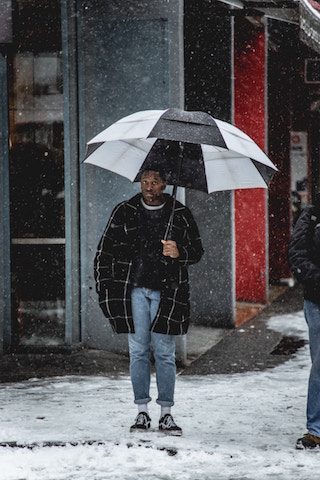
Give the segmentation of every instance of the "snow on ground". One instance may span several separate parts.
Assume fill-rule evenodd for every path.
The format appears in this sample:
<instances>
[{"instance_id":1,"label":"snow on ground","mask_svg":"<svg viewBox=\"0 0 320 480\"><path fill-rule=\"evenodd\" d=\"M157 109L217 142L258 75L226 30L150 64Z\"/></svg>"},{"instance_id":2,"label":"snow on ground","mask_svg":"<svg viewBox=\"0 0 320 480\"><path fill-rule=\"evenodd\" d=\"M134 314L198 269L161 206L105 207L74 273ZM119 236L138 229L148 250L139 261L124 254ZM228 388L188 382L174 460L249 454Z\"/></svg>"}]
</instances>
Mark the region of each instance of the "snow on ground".
<instances>
[{"instance_id":1,"label":"snow on ground","mask_svg":"<svg viewBox=\"0 0 320 480\"><path fill-rule=\"evenodd\" d=\"M308 344L292 358L280 366L266 371L241 374L186 377L178 376L176 388L176 405L172 411L177 422L183 427L184 435L180 438L166 437L154 431L143 434L129 434L129 427L136 414L132 399L130 379L126 377L114 379L103 377L62 377L51 379L36 379L14 384L0 385L0 442L15 442L29 446L29 448L0 447L0 480L137 480L223 480L271 479L306 480L314 477L319 468L320 452L295 450L295 440L305 432L305 409L308 377L310 365ZM303 313L293 314L269 319L268 327L283 333L308 338ZM150 415L156 428L160 409L153 401L150 405ZM155 378L152 382L152 397L156 399Z\"/></svg>"}]
</instances>

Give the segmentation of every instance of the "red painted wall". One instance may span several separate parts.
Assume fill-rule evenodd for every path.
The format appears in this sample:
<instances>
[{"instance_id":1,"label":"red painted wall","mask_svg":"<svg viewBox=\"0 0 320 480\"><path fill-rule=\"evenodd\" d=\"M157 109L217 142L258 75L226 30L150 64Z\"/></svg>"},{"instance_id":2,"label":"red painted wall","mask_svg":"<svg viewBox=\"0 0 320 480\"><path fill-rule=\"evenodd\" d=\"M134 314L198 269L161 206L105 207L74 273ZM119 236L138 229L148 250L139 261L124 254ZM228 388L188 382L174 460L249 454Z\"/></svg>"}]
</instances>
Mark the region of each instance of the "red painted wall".
<instances>
[{"instance_id":1,"label":"red painted wall","mask_svg":"<svg viewBox=\"0 0 320 480\"><path fill-rule=\"evenodd\" d=\"M236 299L245 301L267 303L267 282L268 278L267 251L267 240L266 193L264 189L250 189L235 191L235 215ZM265 137L266 133L265 112L265 34L263 29L256 29L245 19L235 18L235 25L234 86L234 124L247 133L265 151Z\"/></svg>"}]
</instances>

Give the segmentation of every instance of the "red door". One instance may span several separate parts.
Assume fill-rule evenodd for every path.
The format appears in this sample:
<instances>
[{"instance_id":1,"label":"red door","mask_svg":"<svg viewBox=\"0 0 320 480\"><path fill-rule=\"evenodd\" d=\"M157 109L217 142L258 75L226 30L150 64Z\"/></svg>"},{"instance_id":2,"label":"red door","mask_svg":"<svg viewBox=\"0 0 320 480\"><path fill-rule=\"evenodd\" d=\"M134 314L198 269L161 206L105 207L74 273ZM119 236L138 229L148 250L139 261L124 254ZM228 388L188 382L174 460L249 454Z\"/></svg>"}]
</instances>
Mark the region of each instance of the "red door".
<instances>
[{"instance_id":1,"label":"red door","mask_svg":"<svg viewBox=\"0 0 320 480\"><path fill-rule=\"evenodd\" d=\"M236 299L245 301L267 303L268 267L267 251L268 246L267 231L267 195L264 189L251 189L235 191L235 207ZM265 36L263 24L260 29L254 29L247 20L238 18L235 23L234 83L234 124L247 133L265 151L265 133L266 129L265 110Z\"/></svg>"}]
</instances>

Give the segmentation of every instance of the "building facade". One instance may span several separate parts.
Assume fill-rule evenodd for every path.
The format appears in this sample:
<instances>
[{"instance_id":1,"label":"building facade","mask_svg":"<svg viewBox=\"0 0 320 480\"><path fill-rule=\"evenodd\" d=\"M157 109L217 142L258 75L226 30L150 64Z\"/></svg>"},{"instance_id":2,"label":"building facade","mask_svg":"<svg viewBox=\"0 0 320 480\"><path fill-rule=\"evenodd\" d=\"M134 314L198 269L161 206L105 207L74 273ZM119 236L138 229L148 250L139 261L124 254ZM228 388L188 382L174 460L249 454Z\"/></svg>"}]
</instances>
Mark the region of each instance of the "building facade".
<instances>
[{"instance_id":1,"label":"building facade","mask_svg":"<svg viewBox=\"0 0 320 480\"><path fill-rule=\"evenodd\" d=\"M234 123L249 134L269 155L279 169L268 192L257 190L210 194L181 190L179 196L192 210L198 222L206 253L204 259L191 270L192 321L214 327L235 327L235 301L268 302L268 284L290 277L285 255L292 224L292 190L297 193L302 203L310 200L319 187L319 81L306 81L306 64L317 57L314 47L301 38L300 14L296 2L285 2L286 9L267 8L269 2L153 0L132 1L70 0L0 0L4 14L0 22L0 90L1 94L0 123L1 270L0 275L0 352L34 348L64 348L81 344L89 347L125 351L127 347L124 337L113 335L98 306L93 277L93 260L97 244L113 207L136 192L138 187L123 178L83 163L87 141L116 120L135 111L173 107L207 111L215 117ZM293 161L293 139L308 143Z\"/></svg>"}]
</instances>

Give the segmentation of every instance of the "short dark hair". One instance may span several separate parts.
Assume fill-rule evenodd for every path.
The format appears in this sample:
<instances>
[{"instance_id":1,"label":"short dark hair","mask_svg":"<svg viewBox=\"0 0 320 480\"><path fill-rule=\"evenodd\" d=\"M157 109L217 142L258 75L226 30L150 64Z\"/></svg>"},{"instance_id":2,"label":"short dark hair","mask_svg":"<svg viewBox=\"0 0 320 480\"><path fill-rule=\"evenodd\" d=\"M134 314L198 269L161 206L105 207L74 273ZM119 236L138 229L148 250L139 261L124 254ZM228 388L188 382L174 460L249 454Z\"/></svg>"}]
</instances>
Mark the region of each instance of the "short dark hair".
<instances>
[{"instance_id":1,"label":"short dark hair","mask_svg":"<svg viewBox=\"0 0 320 480\"><path fill-rule=\"evenodd\" d=\"M154 171L158 173L162 180L165 182L167 181L167 175L164 168L161 165L157 164L154 164L150 165L146 165L142 167L139 173L140 180L144 172L150 171Z\"/></svg>"}]
</instances>

